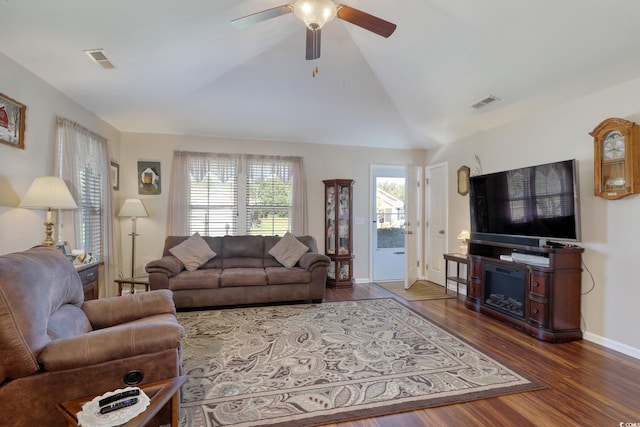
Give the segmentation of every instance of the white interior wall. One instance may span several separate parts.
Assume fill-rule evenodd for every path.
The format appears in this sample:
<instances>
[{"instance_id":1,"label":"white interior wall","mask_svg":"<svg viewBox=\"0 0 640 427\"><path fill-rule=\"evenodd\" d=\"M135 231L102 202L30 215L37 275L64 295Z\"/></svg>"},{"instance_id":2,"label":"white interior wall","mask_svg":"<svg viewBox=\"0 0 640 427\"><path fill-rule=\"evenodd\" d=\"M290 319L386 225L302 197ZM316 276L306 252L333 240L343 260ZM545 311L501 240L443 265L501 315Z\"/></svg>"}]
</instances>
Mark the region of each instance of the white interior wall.
<instances>
[{"instance_id":1,"label":"white interior wall","mask_svg":"<svg viewBox=\"0 0 640 427\"><path fill-rule=\"evenodd\" d=\"M118 208L127 196L140 198L147 208L150 217L138 219L137 229L140 236L136 242L136 273L142 273L145 264L161 255L165 236L172 157L174 150L210 152L266 154L300 156L304 158L307 186L309 234L315 237L320 251L324 251L324 185L322 181L326 179L342 178L355 180L353 201L354 217L364 218L363 224L354 224L353 236L354 242L354 277L359 281L369 281L369 253L370 207L369 182L370 164L404 165L425 157L425 150L407 150L381 149L281 142L133 133L123 133L122 138L120 191L115 202ZM138 160L161 161L162 194L158 195L137 195L137 164ZM125 266L129 265L131 247L129 234L130 230L130 220L122 220L122 251Z\"/></svg>"},{"instance_id":2,"label":"white interior wall","mask_svg":"<svg viewBox=\"0 0 640 427\"><path fill-rule=\"evenodd\" d=\"M17 207L35 177L54 174L54 155L56 136L56 117L61 116L77 122L96 133L108 139L112 158L118 159L120 133L89 111L79 105L0 52L0 92L9 97L26 105L25 150L0 143L0 236L0 254L24 250L41 243L44 239L44 222L47 211L24 209ZM54 222L58 222L54 213Z\"/></svg>"},{"instance_id":3,"label":"white interior wall","mask_svg":"<svg viewBox=\"0 0 640 427\"><path fill-rule=\"evenodd\" d=\"M581 224L584 268L582 278L582 326L586 338L640 358L640 335L636 331L636 312L640 289L635 278L635 263L640 257L640 248L635 243L640 232L638 213L640 209L640 194L615 201L608 201L594 196L593 186L594 174L593 138L589 134L603 119L618 117L640 122L640 78L548 110L542 114L474 135L452 144L428 152L426 163L433 164L445 161L449 163L450 192L449 223L449 248L459 245L455 237L458 231L469 226L468 196L459 196L456 191L456 170L462 165L478 167L473 155L479 155L484 173L574 158L578 160Z\"/></svg>"}]
</instances>

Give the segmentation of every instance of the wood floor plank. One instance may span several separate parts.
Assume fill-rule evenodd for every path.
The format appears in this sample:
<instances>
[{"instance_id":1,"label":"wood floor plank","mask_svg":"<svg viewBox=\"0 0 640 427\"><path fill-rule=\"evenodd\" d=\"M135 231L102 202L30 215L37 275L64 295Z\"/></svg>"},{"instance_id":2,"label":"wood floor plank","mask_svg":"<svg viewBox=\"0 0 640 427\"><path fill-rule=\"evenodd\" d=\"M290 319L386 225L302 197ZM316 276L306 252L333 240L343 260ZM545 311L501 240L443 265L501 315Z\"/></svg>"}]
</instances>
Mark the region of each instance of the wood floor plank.
<instances>
[{"instance_id":1,"label":"wood floor plank","mask_svg":"<svg viewBox=\"0 0 640 427\"><path fill-rule=\"evenodd\" d=\"M466 427L494 425L499 426L617 426L621 423L640 423L640 361L586 340L555 344L543 342L481 314L465 308L463 295L457 299L408 302L372 284L356 284L353 288L328 289L325 301L342 301L379 298L394 298L465 340L481 351L526 376L545 385L546 389L530 392L513 394L499 397L329 425L333 427L374 427L441 426L462 425Z\"/></svg>"}]
</instances>

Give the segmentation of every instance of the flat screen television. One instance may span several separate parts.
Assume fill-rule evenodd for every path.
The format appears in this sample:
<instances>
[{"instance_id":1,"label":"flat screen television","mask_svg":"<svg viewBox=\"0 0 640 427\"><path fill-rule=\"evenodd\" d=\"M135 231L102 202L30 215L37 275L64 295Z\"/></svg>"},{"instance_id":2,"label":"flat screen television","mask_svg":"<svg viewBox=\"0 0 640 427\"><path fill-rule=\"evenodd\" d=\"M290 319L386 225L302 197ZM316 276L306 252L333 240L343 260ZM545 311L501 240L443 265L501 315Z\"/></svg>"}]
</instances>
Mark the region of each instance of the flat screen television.
<instances>
[{"instance_id":1,"label":"flat screen television","mask_svg":"<svg viewBox=\"0 0 640 427\"><path fill-rule=\"evenodd\" d=\"M577 163L574 159L469 177L470 212L472 239L509 242L505 237L540 239L549 239L553 241L580 241L579 196L577 174Z\"/></svg>"}]
</instances>

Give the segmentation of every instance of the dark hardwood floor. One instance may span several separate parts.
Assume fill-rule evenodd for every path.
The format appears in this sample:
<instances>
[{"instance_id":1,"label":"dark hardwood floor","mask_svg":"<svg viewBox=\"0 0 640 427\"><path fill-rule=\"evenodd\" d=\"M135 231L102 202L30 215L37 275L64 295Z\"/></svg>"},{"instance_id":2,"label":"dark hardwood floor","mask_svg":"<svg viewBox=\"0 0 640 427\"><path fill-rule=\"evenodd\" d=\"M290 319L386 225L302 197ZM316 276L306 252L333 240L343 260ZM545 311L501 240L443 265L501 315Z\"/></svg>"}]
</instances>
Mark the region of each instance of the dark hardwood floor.
<instances>
[{"instance_id":1,"label":"dark hardwood floor","mask_svg":"<svg viewBox=\"0 0 640 427\"><path fill-rule=\"evenodd\" d=\"M490 318L465 308L463 295L456 299L408 302L373 284L357 284L351 289L327 289L325 301L336 301L378 298L394 298L469 342L478 349L524 375L545 385L546 389L415 411L330 425L343 427L486 426L609 426L640 425L640 361L585 340L556 344L545 343Z\"/></svg>"}]
</instances>

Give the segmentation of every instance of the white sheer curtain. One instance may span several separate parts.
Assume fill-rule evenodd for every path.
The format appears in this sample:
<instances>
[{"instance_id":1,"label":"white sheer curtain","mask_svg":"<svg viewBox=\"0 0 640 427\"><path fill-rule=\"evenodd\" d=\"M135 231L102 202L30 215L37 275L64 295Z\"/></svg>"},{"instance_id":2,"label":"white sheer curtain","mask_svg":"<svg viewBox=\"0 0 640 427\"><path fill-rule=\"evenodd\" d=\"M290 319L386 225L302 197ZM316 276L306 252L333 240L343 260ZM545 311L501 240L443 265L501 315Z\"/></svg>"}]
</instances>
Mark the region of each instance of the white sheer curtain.
<instances>
[{"instance_id":1,"label":"white sheer curtain","mask_svg":"<svg viewBox=\"0 0 640 427\"><path fill-rule=\"evenodd\" d=\"M190 180L200 181L215 167L217 176L224 176L232 171L243 177L246 177L246 169L249 162L270 164L276 172L287 170L286 174L291 174L292 193L291 232L298 235L307 234L307 212L306 181L302 157L293 157L262 155L251 155L174 151L171 172L171 181L169 195L169 204L167 230L168 235L189 235L190 185ZM234 165L226 169L225 165ZM288 165L285 169L284 163Z\"/></svg>"},{"instance_id":2,"label":"white sheer curtain","mask_svg":"<svg viewBox=\"0 0 640 427\"><path fill-rule=\"evenodd\" d=\"M94 133L73 121L58 117L57 126L58 133L56 171L57 175L64 179L76 201L82 208L72 212L74 225L73 248L83 249L87 251L99 251L100 260L104 262L104 266L100 286L100 297L111 296L115 295L115 286L104 286L112 283L115 276L115 267L113 223L114 219L112 210L110 165L107 139ZM96 227L99 237L93 237L89 239L83 239L83 231L82 224L88 216L81 205L90 206L98 206L100 222ZM87 195L87 191L81 185L86 185L86 174L90 174L97 187L95 195ZM93 248L83 248L86 243L91 242ZM93 212L89 212L95 217L95 207ZM92 197L100 199L86 200Z\"/></svg>"}]
</instances>

